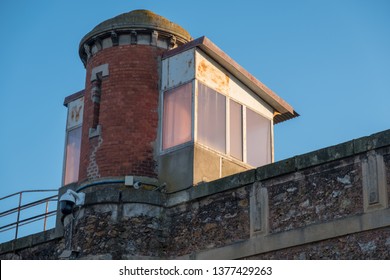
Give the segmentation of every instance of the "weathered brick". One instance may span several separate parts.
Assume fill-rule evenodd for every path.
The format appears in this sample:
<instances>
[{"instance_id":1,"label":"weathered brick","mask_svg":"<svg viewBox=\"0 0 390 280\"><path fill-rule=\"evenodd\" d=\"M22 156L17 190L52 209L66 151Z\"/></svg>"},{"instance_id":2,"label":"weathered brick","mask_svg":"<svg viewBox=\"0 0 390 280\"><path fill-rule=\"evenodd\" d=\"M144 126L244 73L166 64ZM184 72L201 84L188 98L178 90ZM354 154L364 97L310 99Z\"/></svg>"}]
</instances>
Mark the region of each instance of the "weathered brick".
<instances>
[{"instance_id":1,"label":"weathered brick","mask_svg":"<svg viewBox=\"0 0 390 280\"><path fill-rule=\"evenodd\" d=\"M88 138L90 128L97 125L92 122L98 118L94 114L93 103L90 97L86 95L80 165L80 181L93 177L122 176L129 174L155 177L155 161L153 155L153 146L157 137L158 115L158 100L159 96L158 87L159 76L158 69L159 57L163 50L150 46L132 45L103 49L90 59L86 67L87 71L85 91L89 96L91 88L90 76L93 68L103 64L109 64L109 76L103 78L101 85L101 97L99 117L99 124L102 128L102 144L97 148L97 140Z\"/></svg>"}]
</instances>

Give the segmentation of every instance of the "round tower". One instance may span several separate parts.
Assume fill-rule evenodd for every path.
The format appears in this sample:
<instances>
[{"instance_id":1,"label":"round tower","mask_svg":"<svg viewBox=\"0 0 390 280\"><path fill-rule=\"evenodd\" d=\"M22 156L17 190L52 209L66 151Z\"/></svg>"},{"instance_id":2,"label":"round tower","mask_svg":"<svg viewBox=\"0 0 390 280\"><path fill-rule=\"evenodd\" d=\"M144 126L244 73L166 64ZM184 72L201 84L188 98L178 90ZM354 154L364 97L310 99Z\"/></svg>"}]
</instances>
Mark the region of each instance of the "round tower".
<instances>
[{"instance_id":1,"label":"round tower","mask_svg":"<svg viewBox=\"0 0 390 280\"><path fill-rule=\"evenodd\" d=\"M165 51L181 45L192 39L189 33L177 24L171 22L165 18L146 10L136 10L115 17L105 21L98 25L81 40L79 47L79 55L86 68L86 76L83 125L80 159L79 182L104 177L132 175L156 178L156 155L158 124L158 110L161 54Z\"/></svg>"}]
</instances>

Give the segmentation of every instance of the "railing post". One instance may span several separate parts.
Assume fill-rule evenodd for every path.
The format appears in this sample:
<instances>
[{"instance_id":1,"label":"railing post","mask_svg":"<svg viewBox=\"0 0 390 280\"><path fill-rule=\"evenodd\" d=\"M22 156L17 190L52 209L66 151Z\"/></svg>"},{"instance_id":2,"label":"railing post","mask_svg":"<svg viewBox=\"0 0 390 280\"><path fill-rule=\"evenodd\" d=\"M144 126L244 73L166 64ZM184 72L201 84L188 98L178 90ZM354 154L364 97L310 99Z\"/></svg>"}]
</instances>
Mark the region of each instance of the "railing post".
<instances>
[{"instance_id":1,"label":"railing post","mask_svg":"<svg viewBox=\"0 0 390 280\"><path fill-rule=\"evenodd\" d=\"M15 238L16 240L18 235L18 231L20 216L20 210L22 199L22 192L20 192L19 195L19 201L17 215L16 227L15 234Z\"/></svg>"},{"instance_id":2,"label":"railing post","mask_svg":"<svg viewBox=\"0 0 390 280\"><path fill-rule=\"evenodd\" d=\"M47 214L48 212L49 201L47 199L46 204L46 206L44 220L44 226L43 230L46 231Z\"/></svg>"}]
</instances>

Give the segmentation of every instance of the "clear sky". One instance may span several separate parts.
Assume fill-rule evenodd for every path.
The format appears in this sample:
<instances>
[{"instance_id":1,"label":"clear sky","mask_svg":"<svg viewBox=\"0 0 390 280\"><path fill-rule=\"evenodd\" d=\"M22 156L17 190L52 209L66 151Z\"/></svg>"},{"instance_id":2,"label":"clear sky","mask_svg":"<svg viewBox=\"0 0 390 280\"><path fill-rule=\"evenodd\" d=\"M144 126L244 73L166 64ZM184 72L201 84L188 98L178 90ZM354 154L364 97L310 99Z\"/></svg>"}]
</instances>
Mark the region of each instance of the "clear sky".
<instances>
[{"instance_id":1,"label":"clear sky","mask_svg":"<svg viewBox=\"0 0 390 280\"><path fill-rule=\"evenodd\" d=\"M205 35L236 61L294 107L301 117L275 126L275 145L276 161L371 134L390 128L390 0L332 0L304 1L276 0L272 1L254 0L227 1L139 0L132 1L72 0L55 1L51 0L0 0L0 197L19 190L42 188L58 188L61 183L65 134L66 109L62 104L65 97L84 88L85 70L78 56L78 45L82 37L101 21L135 9L148 9L169 19L187 29L194 38Z\"/></svg>"}]
</instances>

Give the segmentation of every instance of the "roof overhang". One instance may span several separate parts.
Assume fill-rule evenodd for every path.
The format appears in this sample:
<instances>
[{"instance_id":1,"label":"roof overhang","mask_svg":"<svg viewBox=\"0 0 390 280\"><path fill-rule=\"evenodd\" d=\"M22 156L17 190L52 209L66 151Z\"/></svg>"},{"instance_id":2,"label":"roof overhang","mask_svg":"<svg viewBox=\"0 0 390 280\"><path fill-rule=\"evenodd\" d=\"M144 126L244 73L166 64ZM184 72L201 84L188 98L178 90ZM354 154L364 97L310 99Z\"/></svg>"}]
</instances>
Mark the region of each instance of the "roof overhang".
<instances>
[{"instance_id":1,"label":"roof overhang","mask_svg":"<svg viewBox=\"0 0 390 280\"><path fill-rule=\"evenodd\" d=\"M85 92L85 90L80 90L82 91L79 91L73 94L66 97L65 97L63 105L67 107L69 103L80 98L84 96Z\"/></svg>"},{"instance_id":2,"label":"roof overhang","mask_svg":"<svg viewBox=\"0 0 390 280\"><path fill-rule=\"evenodd\" d=\"M293 108L293 107L275 93L252 75L224 52L206 37L203 36L174 49L168 51L163 54L163 59L170 57L192 48L198 48L203 51L243 83L263 100L269 104L276 111L274 115L274 123L276 124L300 116Z\"/></svg>"}]
</instances>

